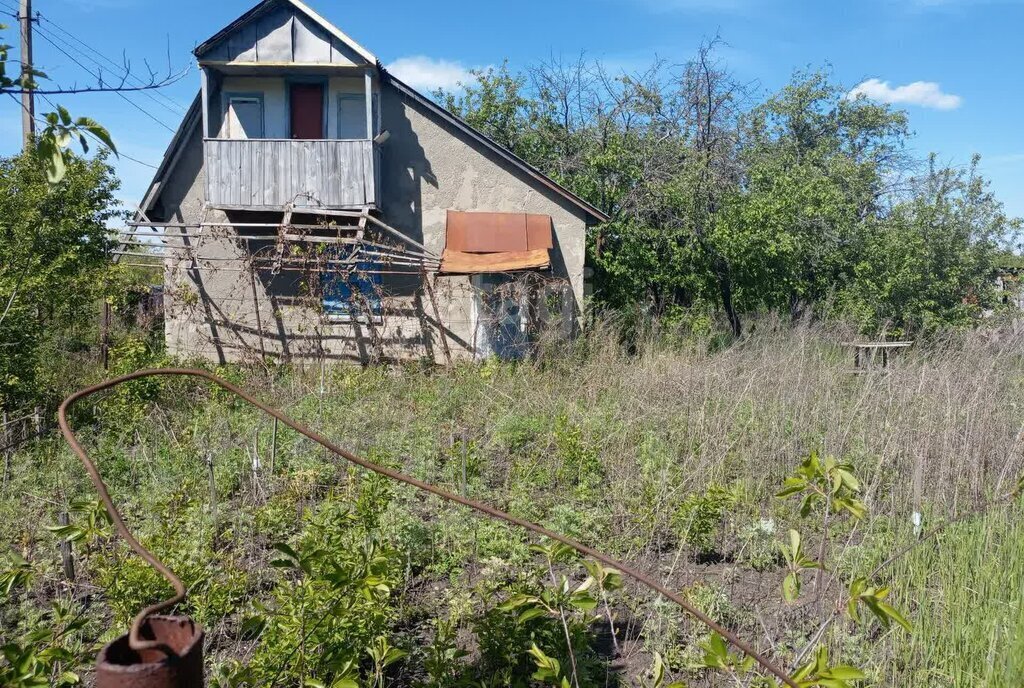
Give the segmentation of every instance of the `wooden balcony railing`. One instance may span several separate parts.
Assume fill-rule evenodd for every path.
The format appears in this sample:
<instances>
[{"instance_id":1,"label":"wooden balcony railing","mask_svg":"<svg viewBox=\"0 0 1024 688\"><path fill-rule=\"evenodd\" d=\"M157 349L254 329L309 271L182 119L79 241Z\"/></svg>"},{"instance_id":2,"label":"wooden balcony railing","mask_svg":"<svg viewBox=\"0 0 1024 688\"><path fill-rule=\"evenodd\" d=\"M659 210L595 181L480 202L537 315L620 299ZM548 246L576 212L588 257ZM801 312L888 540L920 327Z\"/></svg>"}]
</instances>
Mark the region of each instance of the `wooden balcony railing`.
<instances>
[{"instance_id":1,"label":"wooden balcony railing","mask_svg":"<svg viewBox=\"0 0 1024 688\"><path fill-rule=\"evenodd\" d=\"M354 208L375 205L378 200L375 145L369 140L210 139L206 139L204 144L207 200L212 206L232 208L279 208L294 201L297 206L323 206L333 208Z\"/></svg>"}]
</instances>

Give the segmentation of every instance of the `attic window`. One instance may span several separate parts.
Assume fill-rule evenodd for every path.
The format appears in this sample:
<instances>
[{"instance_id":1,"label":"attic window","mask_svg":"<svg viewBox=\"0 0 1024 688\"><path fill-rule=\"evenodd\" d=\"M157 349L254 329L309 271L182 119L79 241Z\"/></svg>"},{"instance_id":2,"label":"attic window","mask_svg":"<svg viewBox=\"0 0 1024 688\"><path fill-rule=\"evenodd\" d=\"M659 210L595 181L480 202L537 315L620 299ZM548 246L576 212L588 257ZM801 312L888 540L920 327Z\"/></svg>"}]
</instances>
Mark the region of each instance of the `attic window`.
<instances>
[{"instance_id":1,"label":"attic window","mask_svg":"<svg viewBox=\"0 0 1024 688\"><path fill-rule=\"evenodd\" d=\"M449 210L447 215L446 246L442 256L440 272L448 274L472 274L509 272L550 267L550 251L553 247L551 216L520 213L465 212Z\"/></svg>"}]
</instances>

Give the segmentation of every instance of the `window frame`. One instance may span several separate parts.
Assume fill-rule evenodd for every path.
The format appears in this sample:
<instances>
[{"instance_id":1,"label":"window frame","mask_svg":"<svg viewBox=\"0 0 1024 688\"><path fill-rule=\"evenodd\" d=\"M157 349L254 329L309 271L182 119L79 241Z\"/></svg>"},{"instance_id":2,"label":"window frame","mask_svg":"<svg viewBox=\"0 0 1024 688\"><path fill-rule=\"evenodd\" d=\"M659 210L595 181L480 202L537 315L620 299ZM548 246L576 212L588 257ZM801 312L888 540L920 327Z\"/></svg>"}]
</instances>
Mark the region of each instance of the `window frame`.
<instances>
[{"instance_id":1,"label":"window frame","mask_svg":"<svg viewBox=\"0 0 1024 688\"><path fill-rule=\"evenodd\" d=\"M267 138L266 133L266 117L265 92L251 92L227 91L222 94L222 102L223 124L227 129L226 133L229 140L255 140ZM257 137L248 136L244 139L236 139L230 130L230 118L231 104L233 100L248 101L255 101L259 103L260 119L260 135Z\"/></svg>"},{"instance_id":2,"label":"window frame","mask_svg":"<svg viewBox=\"0 0 1024 688\"><path fill-rule=\"evenodd\" d=\"M321 305L328 321L336 323L359 322L383 324L383 299L379 292L382 282L381 272L366 273L367 269L379 269L379 265L372 260L358 260L353 269L347 272L347 276L342 276L346 271L340 269L326 271L325 277L326 284L322 285ZM358 246L337 246L331 251L330 260L345 260L353 251L357 250ZM357 290L366 297L370 304L370 309L367 313L351 299Z\"/></svg>"},{"instance_id":3,"label":"window frame","mask_svg":"<svg viewBox=\"0 0 1024 688\"><path fill-rule=\"evenodd\" d=\"M336 94L336 104L335 115L336 119L335 134L338 140L367 140L365 135L353 138L342 137L342 106L345 101L357 101L365 114L365 92L352 92L344 91ZM378 136L381 130L380 98L377 91L371 92L372 108L371 117L373 121L372 138Z\"/></svg>"}]
</instances>

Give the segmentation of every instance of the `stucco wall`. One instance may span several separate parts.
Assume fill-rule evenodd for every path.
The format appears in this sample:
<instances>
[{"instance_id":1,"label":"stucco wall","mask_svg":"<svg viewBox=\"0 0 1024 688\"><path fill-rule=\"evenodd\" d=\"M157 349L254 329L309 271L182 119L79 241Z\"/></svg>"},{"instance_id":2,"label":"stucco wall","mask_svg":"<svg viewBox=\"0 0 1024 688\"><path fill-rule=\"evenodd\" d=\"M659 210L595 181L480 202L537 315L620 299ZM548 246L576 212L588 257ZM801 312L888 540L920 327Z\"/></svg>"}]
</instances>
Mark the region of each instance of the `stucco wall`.
<instances>
[{"instance_id":1,"label":"stucco wall","mask_svg":"<svg viewBox=\"0 0 1024 688\"><path fill-rule=\"evenodd\" d=\"M274 276L239 268L247 256L243 243L231 239L228 228L206 228L221 237L202 239L199 265L167 263L166 333L169 352L187 357L195 355L218 360L234 360L268 354L366 360L382 353L387 358L427 358L444 360L431 304L425 299L417 278L385 279L386 303L383 321L372 328L363 323L327 323L316 311L286 298L298 276ZM533 179L432 112L387 85L381 93L381 127L392 135L381 148L381 213L383 220L440 254L444 246L447 209L523 212L551 215L555 234L552 275L567 280L571 288L568 313L578 313L582 306L586 217L583 210ZM227 221L223 211L204 210L201 131L193 133L173 173L163 185L151 219L191 223ZM473 356L475 334L473 289L467 276L440 276L433 280L439 313L454 357ZM233 214L234 221L253 221ZM273 243L256 242L256 248Z\"/></svg>"}]
</instances>

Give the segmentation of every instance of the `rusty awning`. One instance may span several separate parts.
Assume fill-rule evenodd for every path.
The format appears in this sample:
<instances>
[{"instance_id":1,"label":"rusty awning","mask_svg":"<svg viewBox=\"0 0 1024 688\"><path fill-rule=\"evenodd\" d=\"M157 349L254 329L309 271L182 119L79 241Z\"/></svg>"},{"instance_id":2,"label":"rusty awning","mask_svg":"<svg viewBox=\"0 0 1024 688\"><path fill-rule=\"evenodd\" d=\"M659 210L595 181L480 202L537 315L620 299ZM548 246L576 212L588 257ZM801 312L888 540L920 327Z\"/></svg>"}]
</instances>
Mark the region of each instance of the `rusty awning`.
<instances>
[{"instance_id":1,"label":"rusty awning","mask_svg":"<svg viewBox=\"0 0 1024 688\"><path fill-rule=\"evenodd\" d=\"M544 269L550 267L550 258L548 250L544 249L525 251L486 253L472 253L446 250L442 253L440 272L450 274L498 273L534 269Z\"/></svg>"},{"instance_id":2,"label":"rusty awning","mask_svg":"<svg viewBox=\"0 0 1024 688\"><path fill-rule=\"evenodd\" d=\"M553 247L552 221L550 216L523 213L467 212L449 210L447 215L446 236L446 246L441 259L440 273L451 274L495 273L550 268L550 251Z\"/></svg>"}]
</instances>

